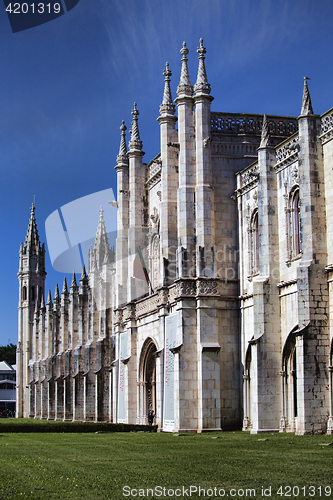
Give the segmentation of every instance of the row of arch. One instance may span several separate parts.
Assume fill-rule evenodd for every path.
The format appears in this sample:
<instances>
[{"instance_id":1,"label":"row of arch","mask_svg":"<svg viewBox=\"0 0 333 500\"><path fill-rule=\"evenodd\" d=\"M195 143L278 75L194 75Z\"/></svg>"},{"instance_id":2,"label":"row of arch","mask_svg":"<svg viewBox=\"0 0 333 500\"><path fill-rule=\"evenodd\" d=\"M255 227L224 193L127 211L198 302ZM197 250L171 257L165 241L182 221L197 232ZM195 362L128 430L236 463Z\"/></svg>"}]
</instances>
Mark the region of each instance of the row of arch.
<instances>
[{"instance_id":1,"label":"row of arch","mask_svg":"<svg viewBox=\"0 0 333 500\"><path fill-rule=\"evenodd\" d=\"M282 378L282 397L281 420L280 430L284 430L294 432L296 429L295 420L298 415L298 394L299 390L297 376L297 357L296 336L295 332L299 329L296 325L289 334L282 350L282 362L280 374ZM244 373L244 426L250 429L252 420L251 409L251 381L252 359L252 346L250 343L245 356ZM333 341L331 344L329 361L331 367L333 364ZM333 391L332 380L330 390ZM331 407L330 412L333 412Z\"/></svg>"},{"instance_id":2,"label":"row of arch","mask_svg":"<svg viewBox=\"0 0 333 500\"><path fill-rule=\"evenodd\" d=\"M40 301L43 293L43 291L42 287L35 286L31 286L29 296L30 294L29 300L33 301L37 300ZM22 300L26 301L27 299L28 301L28 289L26 285L24 285L22 289Z\"/></svg>"}]
</instances>

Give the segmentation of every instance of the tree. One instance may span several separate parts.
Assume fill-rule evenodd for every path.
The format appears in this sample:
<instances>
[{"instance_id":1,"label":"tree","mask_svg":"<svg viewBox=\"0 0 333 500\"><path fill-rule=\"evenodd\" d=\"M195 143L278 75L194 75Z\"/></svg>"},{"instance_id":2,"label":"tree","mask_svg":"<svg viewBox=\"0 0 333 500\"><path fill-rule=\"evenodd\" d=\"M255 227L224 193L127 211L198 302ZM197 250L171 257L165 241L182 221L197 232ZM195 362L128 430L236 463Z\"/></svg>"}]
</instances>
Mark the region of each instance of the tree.
<instances>
[{"instance_id":1,"label":"tree","mask_svg":"<svg viewBox=\"0 0 333 500\"><path fill-rule=\"evenodd\" d=\"M16 345L11 343L5 346L0 346L0 361L5 361L11 365L15 365L16 363Z\"/></svg>"}]
</instances>

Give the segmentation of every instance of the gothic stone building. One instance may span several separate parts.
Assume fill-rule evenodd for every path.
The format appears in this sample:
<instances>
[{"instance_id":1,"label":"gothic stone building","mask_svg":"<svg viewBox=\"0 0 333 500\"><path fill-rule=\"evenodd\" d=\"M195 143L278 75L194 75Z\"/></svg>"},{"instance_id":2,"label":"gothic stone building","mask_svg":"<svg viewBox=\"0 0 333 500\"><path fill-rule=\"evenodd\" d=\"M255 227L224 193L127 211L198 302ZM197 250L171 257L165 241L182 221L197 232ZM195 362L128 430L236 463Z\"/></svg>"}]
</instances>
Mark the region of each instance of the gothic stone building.
<instances>
[{"instance_id":1,"label":"gothic stone building","mask_svg":"<svg viewBox=\"0 0 333 500\"><path fill-rule=\"evenodd\" d=\"M166 65L163 100L160 109L160 153L146 165L143 160L137 109L134 104L131 138L127 149L123 122L117 166L117 235L115 260L110 249L102 210L94 246L90 250L88 276L84 268L78 284L74 273L69 290L65 279L62 292L44 299L45 251L39 240L33 206L25 242L20 248L19 286L19 334L17 352L17 415L46 419L146 423L148 410L154 409L159 429L166 431L198 431L242 428L255 433L265 431L294 431L298 434L325 432L333 433L332 382L333 292L333 109L321 116L314 114L307 84L305 79L301 112L299 118L213 112L210 107L213 99L205 68L205 49L200 39L197 81L193 89L189 78L186 43L181 49L182 65L175 106L171 96L170 80L171 72Z\"/></svg>"}]
</instances>

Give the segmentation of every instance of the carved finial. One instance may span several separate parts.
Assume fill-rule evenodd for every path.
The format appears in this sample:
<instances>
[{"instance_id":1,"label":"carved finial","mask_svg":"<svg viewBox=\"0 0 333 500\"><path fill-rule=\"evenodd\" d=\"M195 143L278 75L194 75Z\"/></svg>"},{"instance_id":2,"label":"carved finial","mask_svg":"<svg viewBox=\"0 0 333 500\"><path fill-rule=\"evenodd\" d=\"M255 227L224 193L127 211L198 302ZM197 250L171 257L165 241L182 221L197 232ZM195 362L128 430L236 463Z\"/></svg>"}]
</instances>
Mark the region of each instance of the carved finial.
<instances>
[{"instance_id":1,"label":"carved finial","mask_svg":"<svg viewBox=\"0 0 333 500\"><path fill-rule=\"evenodd\" d=\"M63 284L62 293L68 293L67 283L66 276L64 278Z\"/></svg>"},{"instance_id":2,"label":"carved finial","mask_svg":"<svg viewBox=\"0 0 333 500\"><path fill-rule=\"evenodd\" d=\"M304 77L304 85L302 103L301 116L305 116L309 115L314 114L313 111L310 94L309 91L307 81L309 79L308 77Z\"/></svg>"},{"instance_id":3,"label":"carved finial","mask_svg":"<svg viewBox=\"0 0 333 500\"><path fill-rule=\"evenodd\" d=\"M87 275L86 271L85 264L83 264L82 273L80 280L80 281L83 280L87 279Z\"/></svg>"},{"instance_id":4,"label":"carved finial","mask_svg":"<svg viewBox=\"0 0 333 500\"><path fill-rule=\"evenodd\" d=\"M106 264L110 262L110 248L106 228L104 219L103 215L104 211L102 206L100 209L100 217L93 249L90 250L89 257L91 264L91 268L97 269L101 268L102 264Z\"/></svg>"},{"instance_id":5,"label":"carved finial","mask_svg":"<svg viewBox=\"0 0 333 500\"><path fill-rule=\"evenodd\" d=\"M206 49L203 45L203 40L201 37L200 41L200 45L197 50L199 57L199 63L198 70L197 79L196 83L194 87L196 94L201 93L210 94L211 88L210 84L208 83L205 65L205 59Z\"/></svg>"},{"instance_id":6,"label":"carved finial","mask_svg":"<svg viewBox=\"0 0 333 500\"><path fill-rule=\"evenodd\" d=\"M71 288L77 287L77 284L75 270L73 273L71 285Z\"/></svg>"},{"instance_id":7,"label":"carved finial","mask_svg":"<svg viewBox=\"0 0 333 500\"><path fill-rule=\"evenodd\" d=\"M131 138L129 144L130 149L137 149L141 150L142 148L142 143L140 139L140 137L138 125L138 118L139 112L137 109L137 105L138 104L134 103L134 107L131 114L133 115L131 133Z\"/></svg>"},{"instance_id":8,"label":"carved finial","mask_svg":"<svg viewBox=\"0 0 333 500\"><path fill-rule=\"evenodd\" d=\"M36 220L35 215L35 205L33 202L30 211L30 218L27 232L23 249L25 250L28 249L34 253L38 253L41 249L41 247L38 233Z\"/></svg>"},{"instance_id":9,"label":"carved finial","mask_svg":"<svg viewBox=\"0 0 333 500\"><path fill-rule=\"evenodd\" d=\"M170 63L166 62L166 67L164 71L163 72L165 84L164 87L163 101L160 107L160 114L166 113L174 115L175 111L175 105L173 104L170 85L170 77L172 76L172 72L169 69L169 64Z\"/></svg>"},{"instance_id":10,"label":"carved finial","mask_svg":"<svg viewBox=\"0 0 333 500\"><path fill-rule=\"evenodd\" d=\"M54 300L59 300L60 297L58 284L56 284L56 287L54 296Z\"/></svg>"},{"instance_id":11,"label":"carved finial","mask_svg":"<svg viewBox=\"0 0 333 500\"><path fill-rule=\"evenodd\" d=\"M40 307L42 309L46 308L45 307L45 303L44 294L42 293Z\"/></svg>"},{"instance_id":12,"label":"carved finial","mask_svg":"<svg viewBox=\"0 0 333 500\"><path fill-rule=\"evenodd\" d=\"M128 160L126 142L126 136L125 132L127 128L125 125L125 121L123 120L120 128L121 132L121 139L120 144L119 153L117 157L117 161L118 165L128 165Z\"/></svg>"},{"instance_id":13,"label":"carved finial","mask_svg":"<svg viewBox=\"0 0 333 500\"><path fill-rule=\"evenodd\" d=\"M265 115L264 113L262 126L261 137L260 148L268 147L270 138L269 129L269 125L267 117L266 113Z\"/></svg>"},{"instance_id":14,"label":"carved finial","mask_svg":"<svg viewBox=\"0 0 333 500\"><path fill-rule=\"evenodd\" d=\"M187 62L188 60L186 55L190 52L189 51L186 46L186 42L183 42L183 46L180 52L182 56L182 66L180 80L177 90L178 97L182 94L186 94L187 95L192 96L193 92L193 88L190 82L190 80Z\"/></svg>"},{"instance_id":15,"label":"carved finial","mask_svg":"<svg viewBox=\"0 0 333 500\"><path fill-rule=\"evenodd\" d=\"M52 302L51 291L49 288L47 300L47 304L48 306L52 306Z\"/></svg>"}]
</instances>

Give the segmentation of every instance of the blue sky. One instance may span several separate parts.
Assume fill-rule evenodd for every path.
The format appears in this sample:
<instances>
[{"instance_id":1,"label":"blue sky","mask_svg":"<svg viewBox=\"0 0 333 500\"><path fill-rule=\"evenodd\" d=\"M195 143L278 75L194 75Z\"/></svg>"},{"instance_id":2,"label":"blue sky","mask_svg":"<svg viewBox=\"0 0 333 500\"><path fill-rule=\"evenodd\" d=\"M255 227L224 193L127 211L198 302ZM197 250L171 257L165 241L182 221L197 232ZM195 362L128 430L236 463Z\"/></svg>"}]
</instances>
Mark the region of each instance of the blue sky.
<instances>
[{"instance_id":1,"label":"blue sky","mask_svg":"<svg viewBox=\"0 0 333 500\"><path fill-rule=\"evenodd\" d=\"M13 34L1 1L0 20L0 110L1 228L0 345L17 341L18 269L18 253L20 242L24 241L34 192L36 197L36 216L41 240L45 241L45 221L52 212L78 198L102 190L116 187L115 163L119 148L121 120L130 128L133 101L138 102L140 131L146 163L159 152L159 125L156 120L163 93L163 70L167 60L173 73L171 85L174 99L180 74L180 49L184 39L188 44L191 82L195 84L198 60L196 50L201 36L207 49L206 68L214 99L211 109L218 111L261 113L299 116L304 76L310 77L309 86L315 113L321 114L333 106L333 29L333 2L329 0L152 0L80 0L79 4L65 15L51 22L32 29ZM46 291L50 288L53 295L56 282L63 283L63 274L53 271L48 257Z\"/></svg>"}]
</instances>

